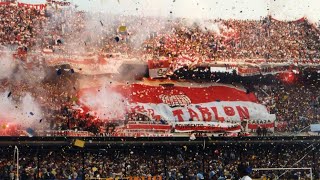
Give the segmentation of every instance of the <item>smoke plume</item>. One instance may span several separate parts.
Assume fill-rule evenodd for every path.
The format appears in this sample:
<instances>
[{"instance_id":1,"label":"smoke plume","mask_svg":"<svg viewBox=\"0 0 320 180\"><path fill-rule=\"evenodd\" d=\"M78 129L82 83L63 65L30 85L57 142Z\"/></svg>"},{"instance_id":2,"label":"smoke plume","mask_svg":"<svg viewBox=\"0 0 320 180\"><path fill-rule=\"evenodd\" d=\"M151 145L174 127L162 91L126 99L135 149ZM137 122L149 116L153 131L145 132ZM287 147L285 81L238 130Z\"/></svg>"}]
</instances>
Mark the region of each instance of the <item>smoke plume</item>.
<instances>
[{"instance_id":1,"label":"smoke plume","mask_svg":"<svg viewBox=\"0 0 320 180\"><path fill-rule=\"evenodd\" d=\"M40 106L30 94L31 93L27 93L23 96L22 96L18 102L16 102L11 98L13 97L8 97L9 92L7 91L5 92L0 93L0 118L6 120L8 124L9 123L12 124L19 125L24 128L28 128L30 127L34 128L39 127L38 123L41 118L42 120L42 112Z\"/></svg>"},{"instance_id":2,"label":"smoke plume","mask_svg":"<svg viewBox=\"0 0 320 180\"><path fill-rule=\"evenodd\" d=\"M100 118L102 120L115 120L124 119L126 113L127 101L122 95L112 90L108 85L105 85L98 89L98 90L87 92L80 97L80 102L91 110L91 114L96 116Z\"/></svg>"}]
</instances>

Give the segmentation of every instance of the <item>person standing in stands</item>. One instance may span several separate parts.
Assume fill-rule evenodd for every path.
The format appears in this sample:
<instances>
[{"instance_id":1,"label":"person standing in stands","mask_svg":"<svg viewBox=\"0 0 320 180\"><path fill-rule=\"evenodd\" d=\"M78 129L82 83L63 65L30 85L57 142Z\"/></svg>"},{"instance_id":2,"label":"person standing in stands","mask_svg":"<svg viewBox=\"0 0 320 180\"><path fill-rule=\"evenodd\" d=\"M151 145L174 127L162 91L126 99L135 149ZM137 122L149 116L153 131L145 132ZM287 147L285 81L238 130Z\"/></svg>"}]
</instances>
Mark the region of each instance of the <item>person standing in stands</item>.
<instances>
[{"instance_id":1,"label":"person standing in stands","mask_svg":"<svg viewBox=\"0 0 320 180\"><path fill-rule=\"evenodd\" d=\"M261 134L262 130L260 126L259 125L256 131L257 135L260 136L261 136Z\"/></svg>"},{"instance_id":2,"label":"person standing in stands","mask_svg":"<svg viewBox=\"0 0 320 180\"><path fill-rule=\"evenodd\" d=\"M237 168L240 179L238 180L253 180L249 177L250 171L251 173L251 168L247 165L243 163L242 163L238 165L238 168Z\"/></svg>"},{"instance_id":3,"label":"person standing in stands","mask_svg":"<svg viewBox=\"0 0 320 180\"><path fill-rule=\"evenodd\" d=\"M266 127L264 127L263 126L262 131L263 136L267 136L268 131Z\"/></svg>"}]
</instances>

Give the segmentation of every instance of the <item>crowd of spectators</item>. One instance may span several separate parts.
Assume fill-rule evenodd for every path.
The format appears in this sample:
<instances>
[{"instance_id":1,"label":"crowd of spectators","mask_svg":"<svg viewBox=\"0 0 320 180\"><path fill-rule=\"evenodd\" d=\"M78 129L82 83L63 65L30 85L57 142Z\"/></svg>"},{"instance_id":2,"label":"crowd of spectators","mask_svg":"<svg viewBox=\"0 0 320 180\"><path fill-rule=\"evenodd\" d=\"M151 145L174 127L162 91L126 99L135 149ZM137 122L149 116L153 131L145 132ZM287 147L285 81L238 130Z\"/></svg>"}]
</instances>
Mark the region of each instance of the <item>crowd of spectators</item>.
<instances>
[{"instance_id":1,"label":"crowd of spectators","mask_svg":"<svg viewBox=\"0 0 320 180\"><path fill-rule=\"evenodd\" d=\"M191 23L183 19L172 19L168 20L157 17L144 17L108 15L108 19L104 21L102 14L88 14L76 12L70 13L62 12L53 15L53 20L55 31L49 31L55 33L51 42L56 42L59 38L63 40L58 49L62 49L67 52L70 48L70 44L81 44L76 47L80 51L84 50L97 53L101 52L114 53L118 52L143 59L144 55L157 58L162 57L169 58L184 57L188 57L199 63L206 61L229 61L234 62L256 60L280 63L280 62L289 63L295 62L300 63L316 63L319 58L319 30L305 18L295 21L288 22L275 20L270 16L260 20L214 20L198 23ZM90 27L98 30L93 34L89 31ZM57 23L56 18L63 18ZM121 30L121 26L126 27Z\"/></svg>"},{"instance_id":2,"label":"crowd of spectators","mask_svg":"<svg viewBox=\"0 0 320 180\"><path fill-rule=\"evenodd\" d=\"M266 106L270 108L271 113L276 113L278 122L284 122L288 125L286 131L292 132L301 130L311 124L316 124L319 120L319 116L318 107L314 106L314 103L318 104L317 99L319 95L316 90L311 87L305 87L302 85L283 86L279 85L280 86L276 86L270 85L272 86L266 86L263 88L263 93L270 93L270 95L265 94L260 98L263 98L263 102Z\"/></svg>"},{"instance_id":3,"label":"crowd of spectators","mask_svg":"<svg viewBox=\"0 0 320 180\"><path fill-rule=\"evenodd\" d=\"M44 10L38 10L26 7L9 5L0 7L1 13L0 44L13 47L21 46L38 52L43 49L49 49L56 53L64 53L71 54L75 52L86 53L121 53L141 59L146 56L155 58L164 57L168 58L181 57L189 57L199 63L203 61L230 61L237 62L247 60L264 60L268 62L301 62L316 63L319 58L319 30L305 18L289 22L276 20L269 16L258 20L210 20L202 22L193 22L183 19L165 19L158 17L119 16L110 14L105 15L100 13L92 14L78 11L70 8L56 10L48 7Z\"/></svg>"},{"instance_id":4,"label":"crowd of spectators","mask_svg":"<svg viewBox=\"0 0 320 180\"><path fill-rule=\"evenodd\" d=\"M316 124L320 121L319 104L319 99L320 95L317 90L319 87L319 82L308 82L307 78L302 78L303 75L299 75L296 81L292 83L284 83L280 81L274 81L274 83L262 84L257 83L254 88L258 98L259 98L261 103L267 106L271 114L276 114L278 124L279 123L285 123L285 128L283 129L279 128L278 131L296 132L304 130L310 130L306 128L311 124ZM314 77L313 80L318 81L317 77Z\"/></svg>"},{"instance_id":5,"label":"crowd of spectators","mask_svg":"<svg viewBox=\"0 0 320 180\"><path fill-rule=\"evenodd\" d=\"M103 14L88 14L71 9L59 10L41 10L13 5L2 5L0 9L0 44L11 49L41 55L40 51L44 50L52 54L65 55L72 53L86 54L91 53L120 53L143 60L162 57L169 58L173 64L181 56L190 58L197 62L228 61L235 62L261 60L268 62L281 62L318 63L320 45L319 30L305 19L289 22L278 21L269 16L260 20L213 20L201 23L190 23L184 19L163 19L156 17L141 17L108 15L107 20ZM121 147L103 147L103 149L82 149L69 146L56 149L31 148L27 147L21 148L19 174L21 179L80 179L136 176L143 177L158 176L164 179L234 179L238 178L237 166L242 162L248 163L251 168L268 167L312 167L315 179L319 178L319 154L317 144L275 145L249 145L205 146L168 146ZM173 78L179 78L195 81L212 81L233 84L241 84L256 94L262 104L266 105L271 113L276 115L278 124L284 124L283 128L276 128L276 132L298 132L319 121L319 83L317 78L312 77L313 81L308 80L312 75L299 74L296 82L284 82L273 76L271 82L261 82L265 77L253 77L248 79L230 74L222 76L211 72L207 70L195 71L188 69L182 73L176 72ZM97 134L101 133L106 125L94 116L83 113L81 109L72 108L77 100L77 74L69 73L57 75L54 68L53 75L39 83L29 83L13 79L1 80L0 91L5 93L9 88L12 101L19 101L25 92L30 92L40 105L44 113L43 121L48 122L48 130L64 130L87 131ZM255 178L311 179L309 170L291 170L287 171L252 171L251 176ZM14 180L16 169L12 155L12 147L6 148L0 147L0 179Z\"/></svg>"},{"instance_id":6,"label":"crowd of spectators","mask_svg":"<svg viewBox=\"0 0 320 180\"><path fill-rule=\"evenodd\" d=\"M201 23L191 23L184 19L164 19L157 17L142 17L109 15L106 19L103 14L90 14L83 12L79 12L74 9L54 9L38 10L31 8L14 5L0 6L0 44L14 49L22 47L31 53L38 52L41 57L39 50L46 49L52 50L53 54L67 54L72 52L89 53L123 53L143 60L143 57L168 57L174 62L176 57L185 56L197 61L237 61L257 59L263 59L269 62L289 62L293 60L312 62L319 58L319 30L305 19L289 22L277 21L271 17L267 17L260 20L212 20ZM99 134L99 127L104 124L90 114L82 114L80 110L71 110L71 106L77 101L76 74L68 76L60 76L51 80L41 82L37 85L21 82L2 80L1 92L9 88L15 101L25 92L31 92L36 101L40 103L45 113L44 119L50 122L50 129L57 130L64 130L68 129L90 131ZM276 114L278 122L286 124L284 131L298 131L319 120L319 109L316 100L320 95L318 91L319 84L305 84L301 82L292 84L280 83L254 83L254 90L261 102L269 108L270 112ZM175 73L178 78L201 81L209 81L217 77L207 69L202 71L187 71L183 74ZM238 77L233 80L242 83L242 79ZM97 30L92 32L92 28Z\"/></svg>"},{"instance_id":7,"label":"crowd of spectators","mask_svg":"<svg viewBox=\"0 0 320 180\"><path fill-rule=\"evenodd\" d=\"M166 56L170 55L177 56L188 56L192 58L217 61L237 61L255 59L263 59L269 62L290 62L295 61L300 62L305 61L312 62L312 60L319 58L319 53L315 50L318 48L319 34L318 29L314 27L305 19L294 22L282 22L268 17L260 21L248 20L241 21L237 20L217 20L209 23L217 24L220 32L201 29L201 24L187 27L182 24L178 26L174 27L174 32L165 38L161 44L164 37L158 36L158 41L161 45L157 49L161 55Z\"/></svg>"},{"instance_id":8,"label":"crowd of spectators","mask_svg":"<svg viewBox=\"0 0 320 180\"><path fill-rule=\"evenodd\" d=\"M156 177L164 179L230 179L238 179L239 177L237 166L242 163L248 165L248 171L251 177L257 179L276 179L276 177L283 179L311 179L311 173L309 169L255 171L254 168L288 168L310 167L313 171L313 178L318 180L320 171L318 159L320 155L316 144L279 144L269 145L261 143L256 145L246 144L205 146L201 145L171 145L170 147L165 145L142 145L132 146L126 145L121 147L117 145L111 145L101 148L78 148L70 146L65 146L57 148L29 147L21 148L19 156L19 172L21 180L29 180L38 178L43 179L83 179L127 177ZM12 180L16 173L16 166L12 152L13 148L10 147L6 148L1 148L0 169L0 178L6 180Z\"/></svg>"},{"instance_id":9,"label":"crowd of spectators","mask_svg":"<svg viewBox=\"0 0 320 180\"><path fill-rule=\"evenodd\" d=\"M26 7L22 7L15 5L2 5L0 8L0 19L1 23L0 28L0 44L4 46L8 47L14 50L18 48L28 48L32 47L36 45L36 38L38 34L39 34L41 30L41 26L45 19L39 10L34 9Z\"/></svg>"}]
</instances>

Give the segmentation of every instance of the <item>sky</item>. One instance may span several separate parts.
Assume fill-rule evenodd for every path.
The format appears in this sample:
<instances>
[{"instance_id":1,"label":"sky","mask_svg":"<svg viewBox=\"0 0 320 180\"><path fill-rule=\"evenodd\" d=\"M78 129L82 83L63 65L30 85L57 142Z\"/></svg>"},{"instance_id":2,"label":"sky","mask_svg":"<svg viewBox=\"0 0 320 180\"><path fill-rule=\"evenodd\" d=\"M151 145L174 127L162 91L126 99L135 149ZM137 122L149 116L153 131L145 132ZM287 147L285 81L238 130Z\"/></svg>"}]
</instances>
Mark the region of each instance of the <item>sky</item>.
<instances>
[{"instance_id":1,"label":"sky","mask_svg":"<svg viewBox=\"0 0 320 180\"><path fill-rule=\"evenodd\" d=\"M68 1L78 5L78 10L91 11L100 11L117 14L145 16L179 17L198 19L213 19L217 18L228 19L259 19L268 15L269 14L275 18L281 20L295 20L302 17L306 17L313 22L318 22L320 18L320 0L70 0ZM40 3L45 3L45 0L19 0L20 2L33 3L37 4Z\"/></svg>"}]
</instances>

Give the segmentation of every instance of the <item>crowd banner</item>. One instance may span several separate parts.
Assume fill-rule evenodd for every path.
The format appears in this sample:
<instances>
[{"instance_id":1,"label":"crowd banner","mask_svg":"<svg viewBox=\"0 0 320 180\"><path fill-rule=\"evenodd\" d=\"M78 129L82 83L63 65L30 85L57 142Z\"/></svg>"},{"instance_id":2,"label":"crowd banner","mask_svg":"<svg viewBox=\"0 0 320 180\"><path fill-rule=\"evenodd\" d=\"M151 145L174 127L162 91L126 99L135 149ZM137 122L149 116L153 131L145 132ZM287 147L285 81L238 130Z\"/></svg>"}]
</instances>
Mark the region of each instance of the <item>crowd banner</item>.
<instances>
[{"instance_id":1,"label":"crowd banner","mask_svg":"<svg viewBox=\"0 0 320 180\"><path fill-rule=\"evenodd\" d=\"M5 6L10 5L10 2L0 2L0 6Z\"/></svg>"},{"instance_id":2,"label":"crowd banner","mask_svg":"<svg viewBox=\"0 0 320 180\"><path fill-rule=\"evenodd\" d=\"M298 64L294 61L285 63L277 63L269 62L267 65L264 60L248 59L237 59L222 61L216 61L210 60L204 64L200 59L193 59L189 57L176 57L178 58L166 59L153 59L142 63L148 65L149 75L152 78L161 78L169 76L174 72L183 67L191 69L194 67L206 67L210 68L210 72L232 73L235 72L240 76L249 76L286 73L292 71L299 72L299 68L306 66L316 68L314 69L319 69L319 63L311 64ZM82 66L81 69L89 69L96 65L103 66L98 74L118 73L118 71L114 71L110 72L110 69L116 69L113 67L120 67L122 63L127 62L137 63L138 59L127 57L121 54L107 54L75 53L67 55L63 54L54 53L53 49L45 49L37 55L45 58L49 66L52 66L60 64L69 64L77 69L77 66ZM96 71L82 71L78 73L94 75ZM315 62L319 62L319 60L314 60ZM109 67L104 66L109 64Z\"/></svg>"},{"instance_id":3,"label":"crowd banner","mask_svg":"<svg viewBox=\"0 0 320 180\"><path fill-rule=\"evenodd\" d=\"M215 122L225 123L230 122L240 122L246 120L255 120L253 121L263 120L272 122L276 119L274 114L270 114L265 106L259 103L256 97L253 93L247 93L246 90L231 86L220 84L218 84L207 86L202 85L202 87L198 86L190 87L176 84L169 86L142 84L133 84L129 85L119 85L112 90L120 94L128 100L128 112L143 114L147 116L152 120L164 120L168 122L187 122L192 121ZM88 97L85 95L95 91L91 88L89 89L83 89L79 94L79 102L88 109L95 110L88 104L86 104Z\"/></svg>"},{"instance_id":4,"label":"crowd banner","mask_svg":"<svg viewBox=\"0 0 320 180\"><path fill-rule=\"evenodd\" d=\"M46 4L30 4L18 2L18 6L20 7L24 7L33 8L39 10L44 10L46 8Z\"/></svg>"},{"instance_id":5,"label":"crowd banner","mask_svg":"<svg viewBox=\"0 0 320 180\"><path fill-rule=\"evenodd\" d=\"M237 71L238 75L243 76L250 76L259 75L260 73L260 69L259 67L251 66L247 66L245 67L238 67Z\"/></svg>"},{"instance_id":6,"label":"crowd banner","mask_svg":"<svg viewBox=\"0 0 320 180\"><path fill-rule=\"evenodd\" d=\"M167 75L167 73L169 66L170 65L168 60L149 60L148 63L149 72L149 76L152 78L159 78L166 77Z\"/></svg>"},{"instance_id":7,"label":"crowd banner","mask_svg":"<svg viewBox=\"0 0 320 180\"><path fill-rule=\"evenodd\" d=\"M275 74L287 72L291 71L292 67L289 65L263 65L261 66L260 67L260 71L262 75L273 74L273 75Z\"/></svg>"},{"instance_id":8,"label":"crowd banner","mask_svg":"<svg viewBox=\"0 0 320 180\"><path fill-rule=\"evenodd\" d=\"M208 102L210 103L192 104L182 107L171 107L167 104L162 103L158 104L144 103L132 104L131 108L133 112L144 114L154 120L161 119L172 121L184 122L185 121L217 121L221 122L230 121L241 121L245 119L255 119L253 120L264 119L274 121L275 119L266 109L263 105L250 102Z\"/></svg>"},{"instance_id":9,"label":"crowd banner","mask_svg":"<svg viewBox=\"0 0 320 180\"><path fill-rule=\"evenodd\" d=\"M171 125L154 124L127 124L126 127L127 125L126 129L133 130L142 130L140 129L147 130L153 130L162 131L167 132L165 131L170 131L172 127Z\"/></svg>"},{"instance_id":10,"label":"crowd banner","mask_svg":"<svg viewBox=\"0 0 320 180\"><path fill-rule=\"evenodd\" d=\"M225 73L225 72L229 73L233 73L235 71L238 75L243 76L252 76L261 74L264 75L271 74L275 74L292 71L293 65L294 64L286 63L275 63L269 62L271 63L266 64L266 60L262 59L247 59L243 60L234 60L218 61L214 63L216 64L212 64L206 65L210 67L210 72L220 72ZM173 61L174 63L169 65L175 70L176 70L182 67L186 66L190 68L198 66L202 66L201 61L185 57L181 58L174 58ZM231 64L229 63L232 62Z\"/></svg>"},{"instance_id":11,"label":"crowd banner","mask_svg":"<svg viewBox=\"0 0 320 180\"><path fill-rule=\"evenodd\" d=\"M61 6L70 6L71 4L71 3L66 1L52 0L47 0L47 3L50 4Z\"/></svg>"},{"instance_id":12,"label":"crowd banner","mask_svg":"<svg viewBox=\"0 0 320 180\"><path fill-rule=\"evenodd\" d=\"M268 129L273 132L274 132L275 125L274 121L262 121L260 124L259 122L255 123L249 121L248 125L248 129L251 131L256 131L260 126L260 128L264 128Z\"/></svg>"},{"instance_id":13,"label":"crowd banner","mask_svg":"<svg viewBox=\"0 0 320 180\"><path fill-rule=\"evenodd\" d=\"M188 122L174 122L173 124L175 132L218 132L240 132L241 128L241 127L240 123L230 123L210 122L203 122L192 121Z\"/></svg>"}]
</instances>

